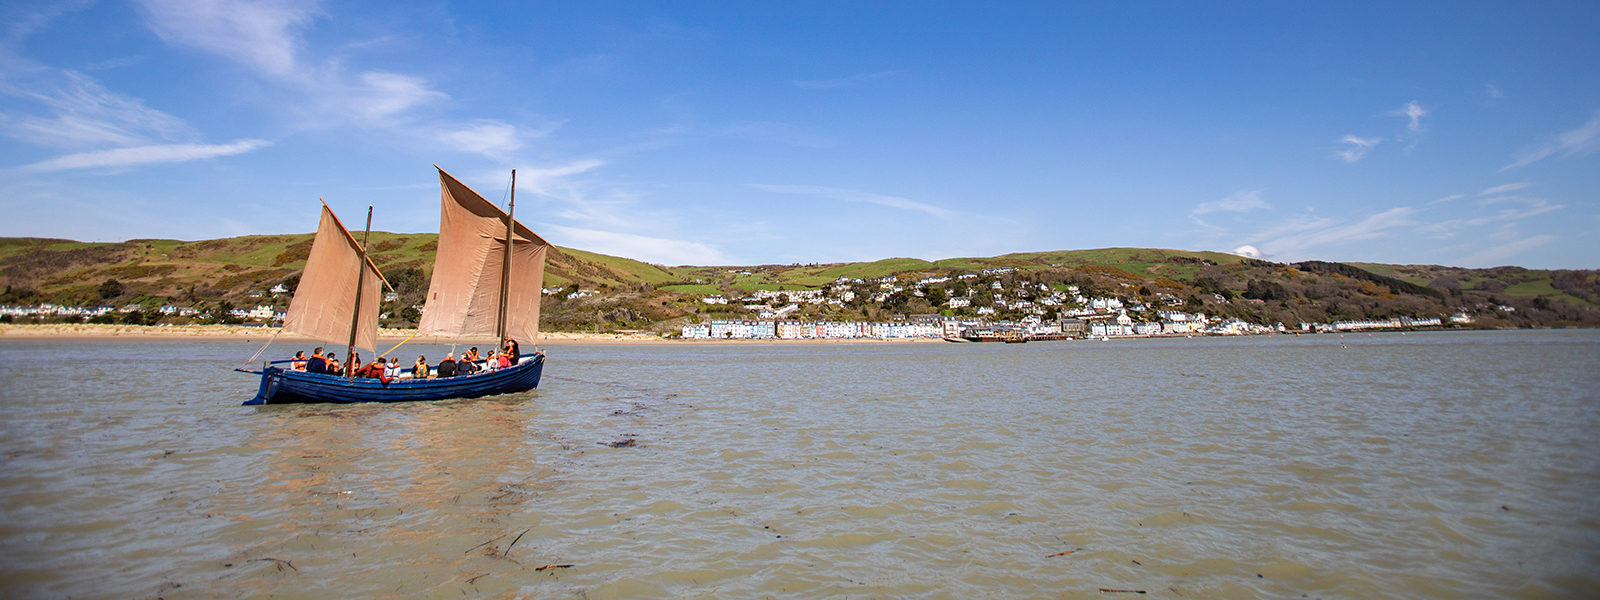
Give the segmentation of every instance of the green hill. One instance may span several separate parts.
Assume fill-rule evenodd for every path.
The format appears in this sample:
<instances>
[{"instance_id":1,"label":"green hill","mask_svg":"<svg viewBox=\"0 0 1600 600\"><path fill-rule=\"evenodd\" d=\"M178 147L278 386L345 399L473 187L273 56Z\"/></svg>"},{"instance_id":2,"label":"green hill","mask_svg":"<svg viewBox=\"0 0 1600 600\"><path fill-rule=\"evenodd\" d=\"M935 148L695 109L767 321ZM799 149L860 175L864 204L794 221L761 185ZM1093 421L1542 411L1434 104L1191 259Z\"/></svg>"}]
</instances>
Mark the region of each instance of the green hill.
<instances>
[{"instance_id":1,"label":"green hill","mask_svg":"<svg viewBox=\"0 0 1600 600\"><path fill-rule=\"evenodd\" d=\"M631 259L557 247L549 255L544 285L597 292L594 296L568 300L563 293L546 298L544 318L551 328L670 328L696 318L742 318L751 314L739 305L705 305L699 299L713 294L736 299L760 290L787 291L844 285L857 296L849 302L803 307L799 318L885 318L889 315L950 311L915 294L917 281L932 276L988 272L979 280L951 280L936 297L966 295L989 302L988 286L998 281L1006 291L1026 282L1057 290L1075 284L1087 295L1106 295L1264 323L1468 313L1482 326L1600 326L1600 274L1593 270L1473 269L1426 265L1346 264L1311 261L1294 264L1273 263L1221 253L1163 249L1115 248L1015 253L992 257L953 258L934 261L903 257L856 263L665 268ZM0 238L0 304L116 305L245 306L266 303L287 306L288 294L272 297L267 290L280 283L292 289L309 253L312 234L247 236L199 241L144 239L115 243L90 243L44 238ZM385 307L401 326L425 292L437 235L371 232L370 253L401 297ZM883 285L897 285L906 290L877 302L866 298L887 293ZM870 281L893 276L895 284Z\"/></svg>"}]
</instances>

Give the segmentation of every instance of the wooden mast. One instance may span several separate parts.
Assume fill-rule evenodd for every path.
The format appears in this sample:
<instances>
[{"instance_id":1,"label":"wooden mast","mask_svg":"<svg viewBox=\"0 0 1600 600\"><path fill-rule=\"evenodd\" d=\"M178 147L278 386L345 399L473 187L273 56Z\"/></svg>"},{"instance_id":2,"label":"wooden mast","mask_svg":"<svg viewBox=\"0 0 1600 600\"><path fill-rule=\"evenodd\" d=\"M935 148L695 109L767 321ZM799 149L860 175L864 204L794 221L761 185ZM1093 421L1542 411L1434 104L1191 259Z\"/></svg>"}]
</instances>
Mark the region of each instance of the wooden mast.
<instances>
[{"instance_id":1,"label":"wooden mast","mask_svg":"<svg viewBox=\"0 0 1600 600\"><path fill-rule=\"evenodd\" d=\"M363 292L364 274L367 262L366 253L367 244L369 239L373 208L370 204L365 229L360 248L359 255L355 303L347 348L347 359L342 367L347 376L353 376L354 345L356 340L359 323L361 318L360 309Z\"/></svg>"},{"instance_id":2,"label":"wooden mast","mask_svg":"<svg viewBox=\"0 0 1600 600\"><path fill-rule=\"evenodd\" d=\"M506 235L499 294L497 324L497 345L502 344L507 335L507 305L509 293L509 282L513 252L515 185L515 169L512 169L511 177L510 200L508 206L506 220Z\"/></svg>"}]
</instances>

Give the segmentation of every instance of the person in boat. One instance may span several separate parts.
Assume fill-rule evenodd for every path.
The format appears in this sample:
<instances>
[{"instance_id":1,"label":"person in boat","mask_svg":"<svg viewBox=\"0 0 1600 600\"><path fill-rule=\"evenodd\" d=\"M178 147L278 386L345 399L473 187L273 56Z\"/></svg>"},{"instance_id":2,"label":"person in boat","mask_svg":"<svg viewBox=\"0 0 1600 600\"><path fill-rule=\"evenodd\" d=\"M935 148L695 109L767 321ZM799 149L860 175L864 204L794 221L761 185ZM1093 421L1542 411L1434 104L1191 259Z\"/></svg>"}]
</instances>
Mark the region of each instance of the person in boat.
<instances>
[{"instance_id":1,"label":"person in boat","mask_svg":"<svg viewBox=\"0 0 1600 600\"><path fill-rule=\"evenodd\" d=\"M520 358L520 349L518 344L515 339L508 336L504 338L503 345L504 352L510 355L512 363L514 363Z\"/></svg>"},{"instance_id":2,"label":"person in boat","mask_svg":"<svg viewBox=\"0 0 1600 600\"><path fill-rule=\"evenodd\" d=\"M498 353L492 353L485 356L481 370L484 372L491 372L498 369L499 365L498 357Z\"/></svg>"},{"instance_id":3,"label":"person in boat","mask_svg":"<svg viewBox=\"0 0 1600 600\"><path fill-rule=\"evenodd\" d=\"M316 347L306 365L306 371L310 373L327 373L327 364L326 359L323 355L323 347Z\"/></svg>"},{"instance_id":4,"label":"person in boat","mask_svg":"<svg viewBox=\"0 0 1600 600\"><path fill-rule=\"evenodd\" d=\"M352 354L352 362L350 363L349 370L352 374L359 370L363 367L359 354Z\"/></svg>"},{"instance_id":5,"label":"person in boat","mask_svg":"<svg viewBox=\"0 0 1600 600\"><path fill-rule=\"evenodd\" d=\"M456 363L453 355L447 353L437 367L437 376L441 378L456 376L457 372Z\"/></svg>"},{"instance_id":6,"label":"person in boat","mask_svg":"<svg viewBox=\"0 0 1600 600\"><path fill-rule=\"evenodd\" d=\"M511 367L514 363L513 355L509 352L502 352L497 355L496 360L498 364L498 368L503 369Z\"/></svg>"},{"instance_id":7,"label":"person in boat","mask_svg":"<svg viewBox=\"0 0 1600 600\"><path fill-rule=\"evenodd\" d=\"M471 359L467 352L463 352L456 363L457 375L470 375L476 373L478 369Z\"/></svg>"},{"instance_id":8,"label":"person in boat","mask_svg":"<svg viewBox=\"0 0 1600 600\"><path fill-rule=\"evenodd\" d=\"M420 355L413 367L413 379L425 379L429 378L430 371L430 367L424 355Z\"/></svg>"},{"instance_id":9,"label":"person in boat","mask_svg":"<svg viewBox=\"0 0 1600 600\"><path fill-rule=\"evenodd\" d=\"M384 383L388 383L388 379L385 375L384 365L381 361L377 361L353 370L352 376L359 378L367 378L378 379Z\"/></svg>"},{"instance_id":10,"label":"person in boat","mask_svg":"<svg viewBox=\"0 0 1600 600\"><path fill-rule=\"evenodd\" d=\"M385 377L392 380L400 377L402 372L396 357L390 357L387 364L384 369L384 373ZM382 362L380 358L380 363Z\"/></svg>"},{"instance_id":11,"label":"person in boat","mask_svg":"<svg viewBox=\"0 0 1600 600\"><path fill-rule=\"evenodd\" d=\"M324 372L328 374L339 375L344 374L340 367L342 366L338 359L330 353L329 355L325 357L326 364Z\"/></svg>"},{"instance_id":12,"label":"person in boat","mask_svg":"<svg viewBox=\"0 0 1600 600\"><path fill-rule=\"evenodd\" d=\"M303 350L297 351L291 362L291 370L305 372L307 367L307 359Z\"/></svg>"},{"instance_id":13,"label":"person in boat","mask_svg":"<svg viewBox=\"0 0 1600 600\"><path fill-rule=\"evenodd\" d=\"M467 359L474 363L483 359L481 358L478 347L471 347L469 351L466 354Z\"/></svg>"}]
</instances>

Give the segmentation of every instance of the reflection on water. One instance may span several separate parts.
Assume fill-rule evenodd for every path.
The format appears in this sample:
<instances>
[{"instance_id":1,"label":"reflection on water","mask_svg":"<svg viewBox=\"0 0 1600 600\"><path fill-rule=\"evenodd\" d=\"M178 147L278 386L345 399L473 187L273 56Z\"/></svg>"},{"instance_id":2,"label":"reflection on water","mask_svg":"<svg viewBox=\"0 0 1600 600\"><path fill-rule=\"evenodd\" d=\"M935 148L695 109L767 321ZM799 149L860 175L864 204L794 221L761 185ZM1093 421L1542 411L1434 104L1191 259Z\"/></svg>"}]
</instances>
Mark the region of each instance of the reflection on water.
<instances>
[{"instance_id":1,"label":"reflection on water","mask_svg":"<svg viewBox=\"0 0 1600 600\"><path fill-rule=\"evenodd\" d=\"M1428 334L1187 339L982 345L555 347L540 391L492 399L393 405L240 407L256 382L226 370L256 348L234 343L0 343L0 594L9 597L502 597L1103 597L1102 588L1178 597L1585 597L1600 592L1600 335L1595 332L1453 332ZM27 364L80 365L73 377L47 379Z\"/></svg>"}]
</instances>

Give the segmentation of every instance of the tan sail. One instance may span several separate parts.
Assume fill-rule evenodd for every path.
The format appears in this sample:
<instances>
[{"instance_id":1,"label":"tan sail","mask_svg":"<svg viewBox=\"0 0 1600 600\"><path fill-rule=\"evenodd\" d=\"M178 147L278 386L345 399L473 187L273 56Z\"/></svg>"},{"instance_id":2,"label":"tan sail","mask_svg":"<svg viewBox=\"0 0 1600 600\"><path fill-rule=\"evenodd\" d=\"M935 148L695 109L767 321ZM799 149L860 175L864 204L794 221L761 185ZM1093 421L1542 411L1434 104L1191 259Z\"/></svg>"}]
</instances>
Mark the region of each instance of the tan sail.
<instances>
[{"instance_id":1,"label":"tan sail","mask_svg":"<svg viewBox=\"0 0 1600 600\"><path fill-rule=\"evenodd\" d=\"M442 207L438 246L429 290L418 329L421 334L451 337L493 337L497 332L508 214L439 168ZM549 244L520 223L515 223L512 244L512 271L507 292L506 334L520 340L533 340L537 336L544 265Z\"/></svg>"},{"instance_id":2,"label":"tan sail","mask_svg":"<svg viewBox=\"0 0 1600 600\"><path fill-rule=\"evenodd\" d=\"M356 321L355 347L375 351L382 277L370 260L363 261L360 246L324 202L318 228L306 266L289 307L283 330L341 346L349 341L352 321ZM357 303L357 270L366 281L361 283L360 298Z\"/></svg>"}]
</instances>

